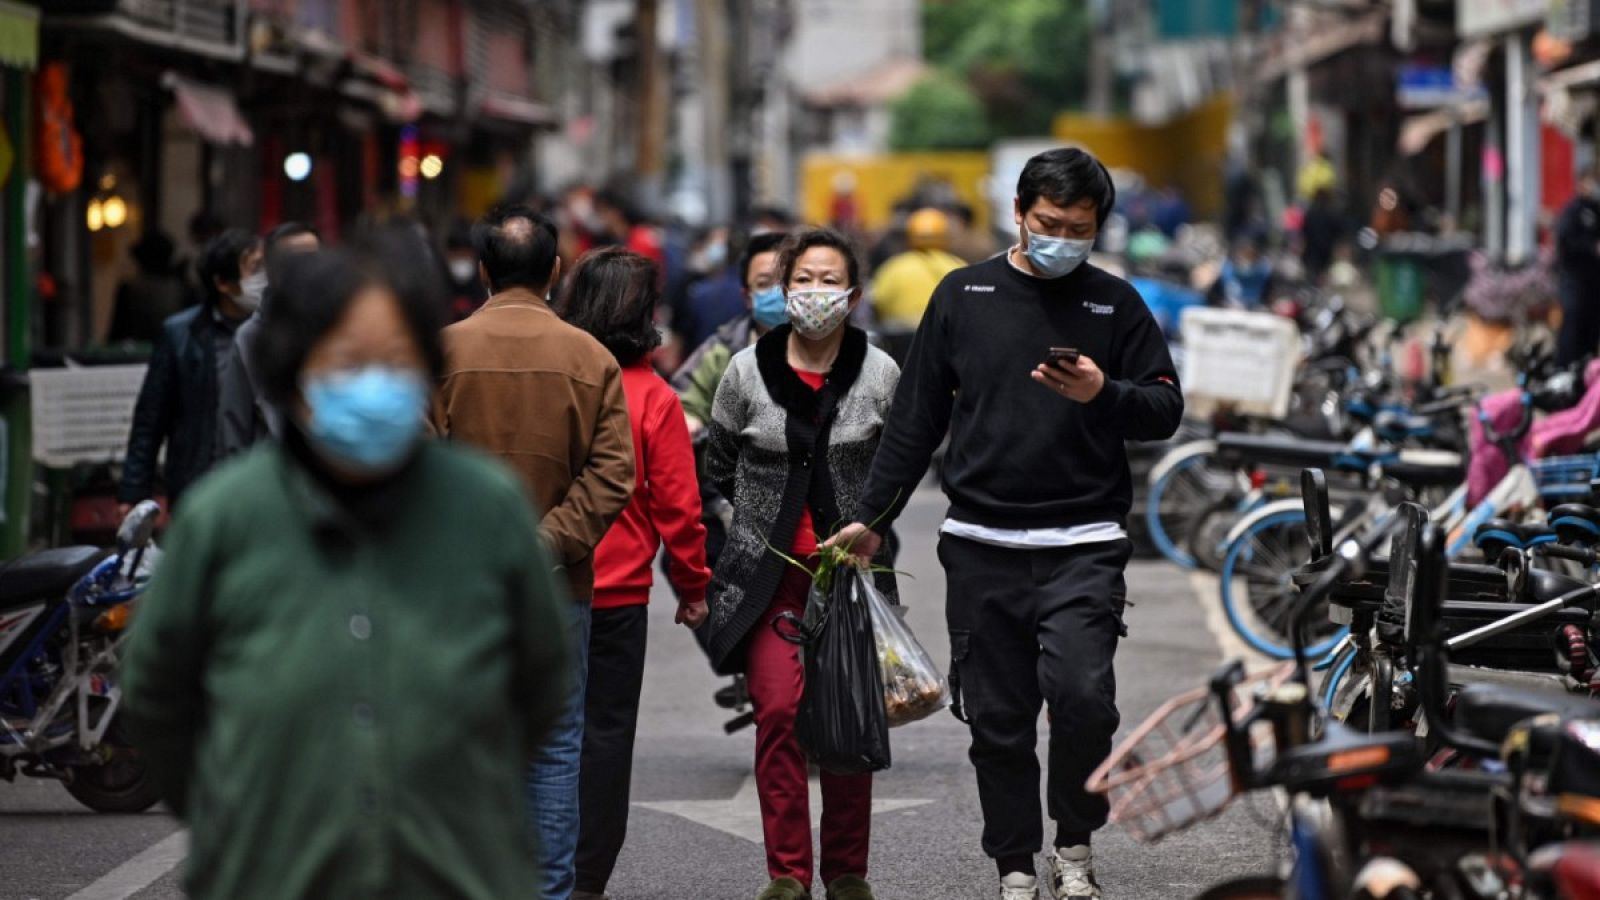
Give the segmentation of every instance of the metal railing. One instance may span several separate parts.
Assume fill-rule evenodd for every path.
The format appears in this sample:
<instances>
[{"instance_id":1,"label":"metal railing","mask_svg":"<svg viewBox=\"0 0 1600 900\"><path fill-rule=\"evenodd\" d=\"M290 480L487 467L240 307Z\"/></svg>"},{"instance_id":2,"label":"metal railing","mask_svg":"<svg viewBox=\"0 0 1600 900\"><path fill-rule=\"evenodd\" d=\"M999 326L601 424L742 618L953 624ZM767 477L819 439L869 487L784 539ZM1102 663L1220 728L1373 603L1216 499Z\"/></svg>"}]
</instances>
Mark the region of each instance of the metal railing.
<instances>
[{"instance_id":1,"label":"metal railing","mask_svg":"<svg viewBox=\"0 0 1600 900\"><path fill-rule=\"evenodd\" d=\"M238 46L242 40L243 14L243 0L121 0L118 10L142 26L169 32L181 38L229 46Z\"/></svg>"}]
</instances>

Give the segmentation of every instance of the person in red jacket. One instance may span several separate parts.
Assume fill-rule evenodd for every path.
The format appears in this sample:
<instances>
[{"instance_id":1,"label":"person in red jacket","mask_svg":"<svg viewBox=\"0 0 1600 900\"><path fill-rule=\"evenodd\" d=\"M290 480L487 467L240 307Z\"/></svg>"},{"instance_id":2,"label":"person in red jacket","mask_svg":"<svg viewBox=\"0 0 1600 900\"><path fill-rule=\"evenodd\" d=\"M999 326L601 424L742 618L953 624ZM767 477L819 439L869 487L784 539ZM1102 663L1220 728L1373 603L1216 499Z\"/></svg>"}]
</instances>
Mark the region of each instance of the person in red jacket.
<instances>
[{"instance_id":1,"label":"person in red jacket","mask_svg":"<svg viewBox=\"0 0 1600 900\"><path fill-rule=\"evenodd\" d=\"M697 629L707 616L705 597L710 575L705 560L705 536L694 456L682 408L675 392L651 367L650 353L661 341L653 322L659 282L657 266L646 258L615 246L592 251L580 260L558 311L569 322L593 335L619 360L636 454L637 485L632 500L595 551L595 587L579 790L580 819L574 899L602 897L626 835L633 750L646 651L647 614L653 563L663 543L667 547L669 581L678 599L676 622Z\"/></svg>"}]
</instances>

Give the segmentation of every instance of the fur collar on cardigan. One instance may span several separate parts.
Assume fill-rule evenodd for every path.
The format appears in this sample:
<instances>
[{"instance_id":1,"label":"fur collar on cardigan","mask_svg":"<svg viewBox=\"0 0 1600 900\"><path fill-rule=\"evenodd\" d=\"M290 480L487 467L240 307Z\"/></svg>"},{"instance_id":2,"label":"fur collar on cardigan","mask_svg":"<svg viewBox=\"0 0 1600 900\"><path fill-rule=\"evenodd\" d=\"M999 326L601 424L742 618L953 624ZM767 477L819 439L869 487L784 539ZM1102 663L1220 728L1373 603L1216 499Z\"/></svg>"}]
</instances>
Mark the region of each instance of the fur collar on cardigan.
<instances>
[{"instance_id":1,"label":"fur collar on cardigan","mask_svg":"<svg viewBox=\"0 0 1600 900\"><path fill-rule=\"evenodd\" d=\"M759 370L766 388L776 403L792 415L814 420L819 411L820 393L810 388L795 372L787 361L787 342L792 326L784 325L769 332L757 342L755 351ZM842 400L860 376L866 358L868 345L865 332L853 326L846 325L842 343L837 357L824 382L824 390L831 390Z\"/></svg>"}]
</instances>

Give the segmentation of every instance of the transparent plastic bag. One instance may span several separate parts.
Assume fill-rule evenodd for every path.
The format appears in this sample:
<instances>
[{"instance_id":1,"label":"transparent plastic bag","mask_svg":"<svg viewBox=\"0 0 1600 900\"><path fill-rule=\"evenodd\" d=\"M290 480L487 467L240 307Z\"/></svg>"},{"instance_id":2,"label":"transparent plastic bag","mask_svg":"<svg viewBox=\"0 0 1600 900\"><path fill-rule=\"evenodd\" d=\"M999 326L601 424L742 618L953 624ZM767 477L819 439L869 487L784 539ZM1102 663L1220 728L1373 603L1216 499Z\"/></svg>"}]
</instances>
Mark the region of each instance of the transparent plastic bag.
<instances>
[{"instance_id":1,"label":"transparent plastic bag","mask_svg":"<svg viewBox=\"0 0 1600 900\"><path fill-rule=\"evenodd\" d=\"M947 682L930 656L917 640L896 610L877 589L868 573L857 571L851 573L850 580L857 583L859 591L866 597L871 615L889 727L895 727L921 720L949 706L952 699Z\"/></svg>"},{"instance_id":2,"label":"transparent plastic bag","mask_svg":"<svg viewBox=\"0 0 1600 900\"><path fill-rule=\"evenodd\" d=\"M801 646L804 669L804 687L796 719L796 737L810 760L832 774L860 774L888 769L891 763L887 720L874 643L874 627L868 597L860 589L864 581L841 570L825 591L813 586L803 620L787 612L773 623L778 635Z\"/></svg>"}]
</instances>

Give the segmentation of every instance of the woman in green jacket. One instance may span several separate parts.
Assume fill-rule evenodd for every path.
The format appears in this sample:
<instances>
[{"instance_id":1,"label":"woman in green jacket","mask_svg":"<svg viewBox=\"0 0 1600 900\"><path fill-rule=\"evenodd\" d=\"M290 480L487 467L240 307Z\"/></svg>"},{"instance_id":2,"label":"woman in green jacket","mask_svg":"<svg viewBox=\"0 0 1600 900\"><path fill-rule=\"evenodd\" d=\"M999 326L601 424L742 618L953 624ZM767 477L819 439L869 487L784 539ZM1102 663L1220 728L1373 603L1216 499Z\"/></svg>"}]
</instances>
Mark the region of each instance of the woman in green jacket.
<instances>
[{"instance_id":1,"label":"woman in green jacket","mask_svg":"<svg viewBox=\"0 0 1600 900\"><path fill-rule=\"evenodd\" d=\"M136 613L126 656L124 685L129 725L172 806L192 832L186 887L195 898L500 898L530 895L536 881L523 810L527 752L550 723L566 690L565 593L538 538L533 511L514 478L495 463L451 445L421 440L428 391L441 366L437 298L408 286L428 283L404 257L318 253L293 261L261 329L257 360L270 399L285 415L285 439L230 463L197 486L169 533L161 569Z\"/></svg>"}]
</instances>

